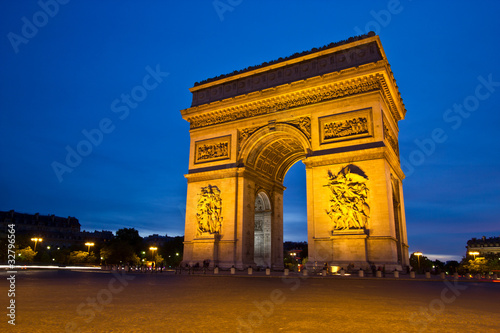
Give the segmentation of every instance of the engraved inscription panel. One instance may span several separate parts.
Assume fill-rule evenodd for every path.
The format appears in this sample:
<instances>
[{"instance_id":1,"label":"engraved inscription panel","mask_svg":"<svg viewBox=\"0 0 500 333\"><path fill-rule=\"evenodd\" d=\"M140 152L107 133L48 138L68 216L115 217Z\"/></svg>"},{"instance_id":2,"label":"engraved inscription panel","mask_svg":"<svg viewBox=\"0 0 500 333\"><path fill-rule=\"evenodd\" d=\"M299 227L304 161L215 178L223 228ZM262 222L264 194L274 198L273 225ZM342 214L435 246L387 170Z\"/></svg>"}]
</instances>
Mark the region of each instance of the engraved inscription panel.
<instances>
[{"instance_id":1,"label":"engraved inscription panel","mask_svg":"<svg viewBox=\"0 0 500 333\"><path fill-rule=\"evenodd\" d=\"M210 162L227 159L231 158L230 157L231 143L231 135L223 137L216 138L200 141L195 142L195 164Z\"/></svg>"}]
</instances>

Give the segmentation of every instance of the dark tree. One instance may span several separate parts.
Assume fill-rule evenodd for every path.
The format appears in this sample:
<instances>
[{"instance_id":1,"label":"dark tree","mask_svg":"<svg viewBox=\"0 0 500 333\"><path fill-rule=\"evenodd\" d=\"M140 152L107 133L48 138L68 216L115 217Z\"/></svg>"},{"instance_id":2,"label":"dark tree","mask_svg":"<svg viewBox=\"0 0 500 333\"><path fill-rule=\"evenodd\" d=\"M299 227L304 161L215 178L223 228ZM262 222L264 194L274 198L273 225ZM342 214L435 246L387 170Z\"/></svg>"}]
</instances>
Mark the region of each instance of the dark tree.
<instances>
[{"instance_id":1,"label":"dark tree","mask_svg":"<svg viewBox=\"0 0 500 333\"><path fill-rule=\"evenodd\" d=\"M103 261L107 264L118 264L122 263L127 264L135 264L138 258L138 255L141 251L143 247L143 238L139 234L137 230L133 228L124 228L118 230L114 239L100 250L100 256L104 258Z\"/></svg>"},{"instance_id":2,"label":"dark tree","mask_svg":"<svg viewBox=\"0 0 500 333\"><path fill-rule=\"evenodd\" d=\"M425 256L421 255L420 258L412 253L410 256L410 264L414 271L421 273L423 272L430 271L432 270L433 262L430 260Z\"/></svg>"},{"instance_id":3,"label":"dark tree","mask_svg":"<svg viewBox=\"0 0 500 333\"><path fill-rule=\"evenodd\" d=\"M160 247L159 252L165 260L166 265L171 267L175 267L179 266L180 262L182 261L183 255L183 246L184 236L176 236L164 243L162 247Z\"/></svg>"},{"instance_id":4,"label":"dark tree","mask_svg":"<svg viewBox=\"0 0 500 333\"><path fill-rule=\"evenodd\" d=\"M445 271L450 274L452 274L456 272L458 272L458 268L460 264L459 263L458 261L447 261L445 265L444 266Z\"/></svg>"},{"instance_id":5,"label":"dark tree","mask_svg":"<svg viewBox=\"0 0 500 333\"><path fill-rule=\"evenodd\" d=\"M139 234L139 233L136 229L132 228L123 228L116 231L116 235L114 239L115 241L125 243L130 245L135 253L139 253L142 249L144 244L143 243L143 239Z\"/></svg>"}]
</instances>

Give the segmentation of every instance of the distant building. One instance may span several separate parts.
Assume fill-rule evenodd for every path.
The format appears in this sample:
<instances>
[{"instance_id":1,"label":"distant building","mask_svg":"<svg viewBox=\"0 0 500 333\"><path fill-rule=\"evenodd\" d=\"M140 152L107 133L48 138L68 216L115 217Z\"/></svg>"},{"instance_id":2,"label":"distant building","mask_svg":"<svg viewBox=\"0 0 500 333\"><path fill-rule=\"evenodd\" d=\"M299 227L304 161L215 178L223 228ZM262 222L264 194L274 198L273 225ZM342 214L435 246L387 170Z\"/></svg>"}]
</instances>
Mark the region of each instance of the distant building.
<instances>
[{"instance_id":1,"label":"distant building","mask_svg":"<svg viewBox=\"0 0 500 333\"><path fill-rule=\"evenodd\" d=\"M114 237L113 232L111 231L107 231L101 230L103 231L98 231L96 230L92 232L83 230L81 233L82 237L84 241L96 242L101 244L102 245L111 241Z\"/></svg>"},{"instance_id":2,"label":"distant building","mask_svg":"<svg viewBox=\"0 0 500 333\"><path fill-rule=\"evenodd\" d=\"M479 252L479 255L492 254L500 254L500 237L494 237L486 238L484 235L481 239L473 238L467 242L467 247L466 245L467 251L466 256L468 256L470 252Z\"/></svg>"},{"instance_id":3,"label":"distant building","mask_svg":"<svg viewBox=\"0 0 500 333\"><path fill-rule=\"evenodd\" d=\"M16 212L13 210L7 211L0 211L0 215L1 237L6 237L5 232L9 224L15 224L16 235L27 235L30 237L38 237L43 239L43 244L54 246L69 247L75 245L79 246L88 241L92 241L96 243L103 243L112 239L114 234L110 231L93 231L95 232L80 231L81 226L78 220L74 217L69 217L65 218L52 215L29 214Z\"/></svg>"},{"instance_id":4,"label":"distant building","mask_svg":"<svg viewBox=\"0 0 500 333\"><path fill-rule=\"evenodd\" d=\"M167 242L173 239L173 237L171 237L167 236L169 235L161 236L158 234L153 234L144 238L145 243L149 246L162 246Z\"/></svg>"}]
</instances>

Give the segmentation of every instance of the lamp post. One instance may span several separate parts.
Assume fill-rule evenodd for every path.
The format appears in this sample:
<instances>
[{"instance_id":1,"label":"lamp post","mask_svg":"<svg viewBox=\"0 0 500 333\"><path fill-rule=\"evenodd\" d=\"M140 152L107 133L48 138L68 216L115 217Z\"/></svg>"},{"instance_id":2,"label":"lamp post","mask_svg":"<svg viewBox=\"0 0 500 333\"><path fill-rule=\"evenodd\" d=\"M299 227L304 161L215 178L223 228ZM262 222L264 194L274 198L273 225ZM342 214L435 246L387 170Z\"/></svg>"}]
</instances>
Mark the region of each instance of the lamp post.
<instances>
[{"instance_id":1,"label":"lamp post","mask_svg":"<svg viewBox=\"0 0 500 333\"><path fill-rule=\"evenodd\" d=\"M472 251L468 253L470 254L468 255L473 255L474 257L474 261L476 257L476 255L477 255L481 254L477 251Z\"/></svg>"},{"instance_id":2,"label":"lamp post","mask_svg":"<svg viewBox=\"0 0 500 333\"><path fill-rule=\"evenodd\" d=\"M152 251L152 261L154 261L154 251L158 250L157 249L157 247L152 247L148 248Z\"/></svg>"},{"instance_id":3,"label":"lamp post","mask_svg":"<svg viewBox=\"0 0 500 333\"><path fill-rule=\"evenodd\" d=\"M42 238L30 238L32 239L30 240L35 242L34 251L36 251L36 248L37 242L42 242Z\"/></svg>"},{"instance_id":4,"label":"lamp post","mask_svg":"<svg viewBox=\"0 0 500 333\"><path fill-rule=\"evenodd\" d=\"M418 269L420 273L420 256L422 256L422 252L415 252L414 255L417 256L418 260Z\"/></svg>"},{"instance_id":5,"label":"lamp post","mask_svg":"<svg viewBox=\"0 0 500 333\"><path fill-rule=\"evenodd\" d=\"M85 245L88 246L88 252L90 255L90 247L96 245L92 242L86 242Z\"/></svg>"}]
</instances>

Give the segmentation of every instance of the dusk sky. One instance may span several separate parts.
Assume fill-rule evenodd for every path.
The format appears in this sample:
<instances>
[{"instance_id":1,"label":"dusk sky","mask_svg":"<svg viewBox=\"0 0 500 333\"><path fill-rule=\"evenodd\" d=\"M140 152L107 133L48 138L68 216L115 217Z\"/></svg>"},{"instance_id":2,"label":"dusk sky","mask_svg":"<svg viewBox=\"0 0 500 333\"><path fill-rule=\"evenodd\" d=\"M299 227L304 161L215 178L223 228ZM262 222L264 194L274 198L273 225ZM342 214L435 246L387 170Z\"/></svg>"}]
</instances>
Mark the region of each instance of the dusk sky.
<instances>
[{"instance_id":1,"label":"dusk sky","mask_svg":"<svg viewBox=\"0 0 500 333\"><path fill-rule=\"evenodd\" d=\"M3 0L0 4L1 55L0 78L0 210L77 217L84 230L116 230L124 227L137 229L143 237L153 233L183 236L189 150L189 124L181 118L180 110L191 106L190 88L195 82L373 31L379 35L407 110L406 118L398 123L401 158L406 178L403 182L410 252L421 251L430 258L459 259L465 254L466 241L472 237L499 236L500 180L500 60L500 1L439 1L262 1L240 0L201 1L105 1L49 0L33 1ZM285 177L284 226L285 240L305 241L307 237L305 183L305 166L298 161ZM68 158L69 151L82 150L86 156ZM432 140L436 131L443 133L442 140ZM139 98L126 100L133 91Z\"/></svg>"}]
</instances>

